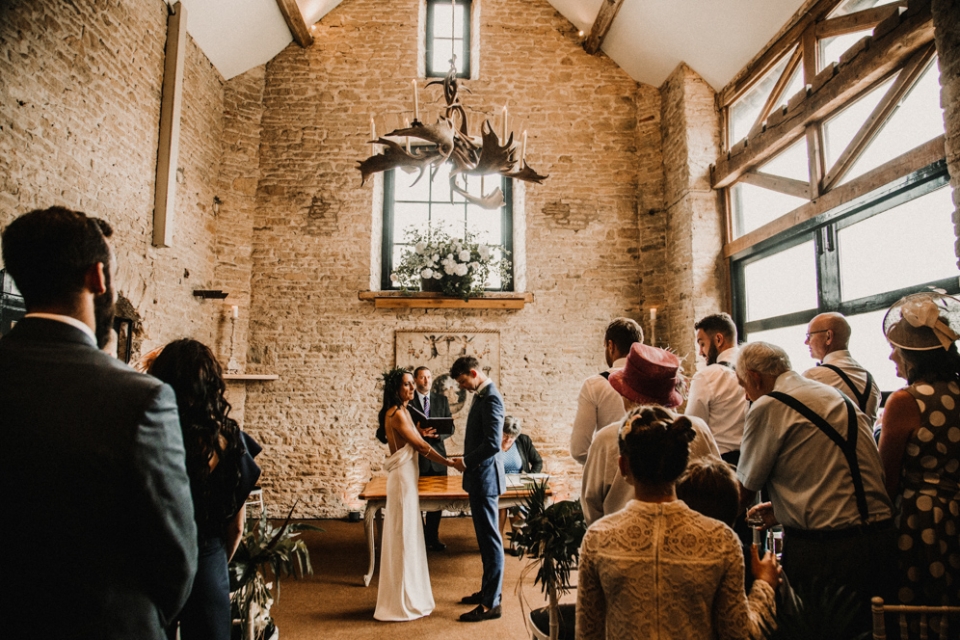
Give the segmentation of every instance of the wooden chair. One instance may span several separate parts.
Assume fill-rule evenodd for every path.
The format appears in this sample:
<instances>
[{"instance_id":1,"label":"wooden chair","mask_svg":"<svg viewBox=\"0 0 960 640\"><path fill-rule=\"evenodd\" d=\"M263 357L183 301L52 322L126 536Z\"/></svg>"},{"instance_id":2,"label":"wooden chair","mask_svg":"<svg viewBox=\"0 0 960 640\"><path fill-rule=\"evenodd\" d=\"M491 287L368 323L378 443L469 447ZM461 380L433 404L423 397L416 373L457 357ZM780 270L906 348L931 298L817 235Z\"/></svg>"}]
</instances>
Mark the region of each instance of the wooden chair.
<instances>
[{"instance_id":1,"label":"wooden chair","mask_svg":"<svg viewBox=\"0 0 960 640\"><path fill-rule=\"evenodd\" d=\"M960 629L960 606L921 606L899 605L885 605L882 598L875 596L872 600L873 628L873 640L887 640L884 613L899 613L900 640L907 640L910 636L908 626L908 616L914 620L919 615L919 640L945 640L952 637L949 632L949 621L951 617L956 618L957 628ZM929 616L941 616L939 633L929 630Z\"/></svg>"}]
</instances>

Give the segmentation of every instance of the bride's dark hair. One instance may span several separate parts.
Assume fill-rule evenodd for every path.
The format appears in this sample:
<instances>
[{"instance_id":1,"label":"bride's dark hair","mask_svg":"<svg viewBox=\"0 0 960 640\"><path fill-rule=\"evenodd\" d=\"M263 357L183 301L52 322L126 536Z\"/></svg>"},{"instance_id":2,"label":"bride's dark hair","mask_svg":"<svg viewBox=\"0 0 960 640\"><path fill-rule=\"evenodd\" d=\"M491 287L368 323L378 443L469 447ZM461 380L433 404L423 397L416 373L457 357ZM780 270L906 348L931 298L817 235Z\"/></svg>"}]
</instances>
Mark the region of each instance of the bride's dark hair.
<instances>
[{"instance_id":1,"label":"bride's dark hair","mask_svg":"<svg viewBox=\"0 0 960 640\"><path fill-rule=\"evenodd\" d=\"M409 369L401 368L398 367L387 371L383 373L384 388L383 407L384 410L401 405L403 401L400 397L400 392L403 381L403 376L407 374L413 375Z\"/></svg>"}]
</instances>

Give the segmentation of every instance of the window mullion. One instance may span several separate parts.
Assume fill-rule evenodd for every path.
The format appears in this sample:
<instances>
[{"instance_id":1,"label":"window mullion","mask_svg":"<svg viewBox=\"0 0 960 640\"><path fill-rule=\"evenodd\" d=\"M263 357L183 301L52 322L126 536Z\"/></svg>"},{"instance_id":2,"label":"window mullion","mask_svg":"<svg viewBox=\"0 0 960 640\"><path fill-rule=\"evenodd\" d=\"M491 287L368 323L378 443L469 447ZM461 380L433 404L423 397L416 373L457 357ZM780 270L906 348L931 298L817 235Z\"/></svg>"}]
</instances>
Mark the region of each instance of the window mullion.
<instances>
[{"instance_id":1,"label":"window mullion","mask_svg":"<svg viewBox=\"0 0 960 640\"><path fill-rule=\"evenodd\" d=\"M816 235L818 262L818 294L821 311L834 310L839 307L841 298L840 281L839 252L837 244L837 237L835 225L831 224L820 228Z\"/></svg>"}]
</instances>

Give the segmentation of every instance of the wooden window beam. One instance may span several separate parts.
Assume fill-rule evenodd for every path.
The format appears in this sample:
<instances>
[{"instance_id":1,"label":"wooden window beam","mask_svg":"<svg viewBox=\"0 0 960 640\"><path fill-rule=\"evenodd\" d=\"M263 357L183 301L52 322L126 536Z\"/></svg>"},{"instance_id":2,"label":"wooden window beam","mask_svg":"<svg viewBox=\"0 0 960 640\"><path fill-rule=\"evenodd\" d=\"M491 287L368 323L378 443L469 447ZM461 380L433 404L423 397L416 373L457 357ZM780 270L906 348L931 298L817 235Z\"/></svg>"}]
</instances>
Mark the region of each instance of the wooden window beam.
<instances>
[{"instance_id":1,"label":"wooden window beam","mask_svg":"<svg viewBox=\"0 0 960 640\"><path fill-rule=\"evenodd\" d=\"M290 31L294 39L301 47L305 48L310 46L314 43L314 39L303 17L296 0L276 0L277 4Z\"/></svg>"},{"instance_id":2,"label":"wooden window beam","mask_svg":"<svg viewBox=\"0 0 960 640\"><path fill-rule=\"evenodd\" d=\"M753 139L748 139L745 144L738 144L717 162L712 171L712 188L728 187L747 171L772 157L804 135L805 127L811 123L821 121L842 106L848 103L874 82L892 73L917 51L933 41L932 17L928 0L913 14L907 13L899 26L869 44L867 48L841 63L831 77L813 91L797 104L789 105L780 118Z\"/></svg>"},{"instance_id":3,"label":"wooden window beam","mask_svg":"<svg viewBox=\"0 0 960 640\"><path fill-rule=\"evenodd\" d=\"M829 190L844 177L860 157L888 119L896 109L900 101L920 77L935 52L934 44L930 43L913 56L853 138L823 179L823 190Z\"/></svg>"},{"instance_id":4,"label":"wooden window beam","mask_svg":"<svg viewBox=\"0 0 960 640\"><path fill-rule=\"evenodd\" d=\"M603 41L612 25L612 23L623 4L623 0L602 0L601 6L592 27L589 35L585 41L583 47L588 54L593 55L599 51Z\"/></svg>"},{"instance_id":5,"label":"wooden window beam","mask_svg":"<svg viewBox=\"0 0 960 640\"><path fill-rule=\"evenodd\" d=\"M160 117L153 225L153 245L157 247L167 247L172 245L176 207L176 179L179 151L180 127L183 96L184 63L186 57L187 11L180 1L169 8L164 62Z\"/></svg>"},{"instance_id":6,"label":"wooden window beam","mask_svg":"<svg viewBox=\"0 0 960 640\"><path fill-rule=\"evenodd\" d=\"M810 184L807 182L783 176L779 176L754 170L744 173L739 182L750 184L800 198L811 199L811 193Z\"/></svg>"},{"instance_id":7,"label":"wooden window beam","mask_svg":"<svg viewBox=\"0 0 960 640\"><path fill-rule=\"evenodd\" d=\"M834 189L761 227L726 244L723 250L724 257L729 258L749 248L812 219L843 206L848 210L868 195L872 199L897 190L903 185L896 181L945 158L944 136L941 135L847 183L840 185ZM873 193L880 190L884 193Z\"/></svg>"},{"instance_id":8,"label":"wooden window beam","mask_svg":"<svg viewBox=\"0 0 960 640\"><path fill-rule=\"evenodd\" d=\"M747 136L749 138L753 137L762 130L763 125L774 106L778 104L787 85L800 64L802 57L802 51L800 47L797 47L792 54L783 72L775 84L756 121Z\"/></svg>"},{"instance_id":9,"label":"wooden window beam","mask_svg":"<svg viewBox=\"0 0 960 640\"><path fill-rule=\"evenodd\" d=\"M747 91L755 82L761 78L793 47L800 41L802 33L810 26L825 18L843 0L821 0L808 10L794 15L794 24L750 62L742 71L717 94L717 103L718 107L728 106Z\"/></svg>"},{"instance_id":10,"label":"wooden window beam","mask_svg":"<svg viewBox=\"0 0 960 640\"><path fill-rule=\"evenodd\" d=\"M903 0L899 2L887 4L819 22L816 26L816 37L819 39L849 34L874 28L878 24L907 5L907 1Z\"/></svg>"}]
</instances>

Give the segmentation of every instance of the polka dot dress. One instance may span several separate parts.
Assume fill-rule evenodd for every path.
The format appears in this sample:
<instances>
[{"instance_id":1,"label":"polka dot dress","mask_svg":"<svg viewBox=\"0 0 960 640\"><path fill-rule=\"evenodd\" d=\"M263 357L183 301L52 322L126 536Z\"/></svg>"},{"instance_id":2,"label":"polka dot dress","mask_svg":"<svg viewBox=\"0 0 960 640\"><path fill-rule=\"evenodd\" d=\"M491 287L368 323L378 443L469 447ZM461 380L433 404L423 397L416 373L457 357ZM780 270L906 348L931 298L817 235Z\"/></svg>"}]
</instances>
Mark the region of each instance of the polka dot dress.
<instances>
[{"instance_id":1,"label":"polka dot dress","mask_svg":"<svg viewBox=\"0 0 960 640\"><path fill-rule=\"evenodd\" d=\"M921 413L921 428L908 439L903 462L901 481L899 542L901 582L899 597L902 604L927 605L960 605L960 385L955 382L916 383L905 389L915 398Z\"/></svg>"}]
</instances>

